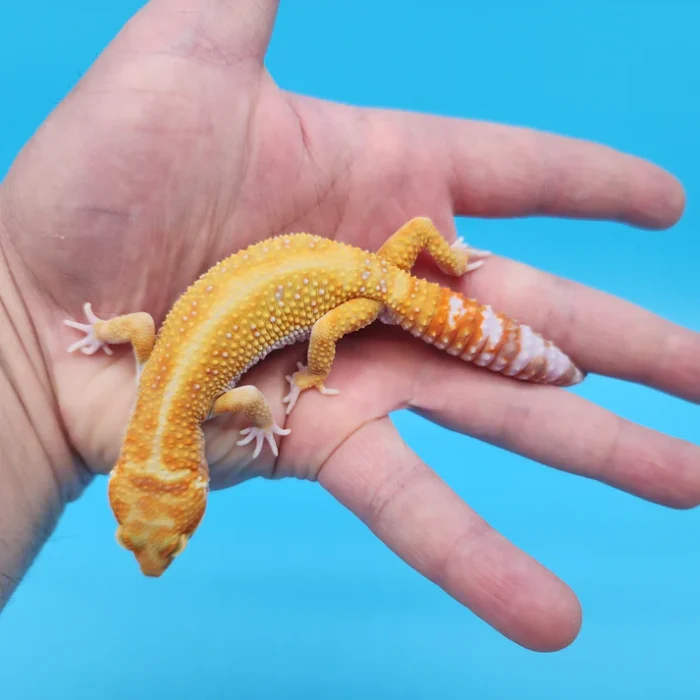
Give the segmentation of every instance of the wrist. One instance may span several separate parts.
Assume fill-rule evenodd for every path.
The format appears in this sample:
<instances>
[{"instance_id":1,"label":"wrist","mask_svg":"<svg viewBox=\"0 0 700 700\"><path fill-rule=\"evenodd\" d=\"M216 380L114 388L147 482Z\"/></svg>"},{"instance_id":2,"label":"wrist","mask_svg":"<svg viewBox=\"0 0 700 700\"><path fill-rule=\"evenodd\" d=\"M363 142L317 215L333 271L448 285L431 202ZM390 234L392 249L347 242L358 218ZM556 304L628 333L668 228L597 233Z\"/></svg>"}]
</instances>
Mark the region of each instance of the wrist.
<instances>
[{"instance_id":1,"label":"wrist","mask_svg":"<svg viewBox=\"0 0 700 700\"><path fill-rule=\"evenodd\" d=\"M77 475L74 457L64 436L52 386L52 379L29 308L20 291L23 272L21 263L14 258L9 232L0 218L0 546L0 609L6 601L55 525L66 502L78 495L79 479L67 477L72 473Z\"/></svg>"}]
</instances>

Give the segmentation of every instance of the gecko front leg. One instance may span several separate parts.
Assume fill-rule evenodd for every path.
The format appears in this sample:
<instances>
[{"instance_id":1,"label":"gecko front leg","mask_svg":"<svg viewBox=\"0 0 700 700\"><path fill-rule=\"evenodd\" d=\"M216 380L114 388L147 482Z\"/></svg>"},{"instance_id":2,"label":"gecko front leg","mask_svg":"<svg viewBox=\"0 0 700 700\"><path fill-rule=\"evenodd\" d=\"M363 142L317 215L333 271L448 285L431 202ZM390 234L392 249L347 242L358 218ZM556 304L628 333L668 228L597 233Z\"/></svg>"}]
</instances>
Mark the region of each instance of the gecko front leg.
<instances>
[{"instance_id":1,"label":"gecko front leg","mask_svg":"<svg viewBox=\"0 0 700 700\"><path fill-rule=\"evenodd\" d=\"M241 413L252 422L252 426L241 430L240 434L246 436L235 444L240 445L246 445L254 440L256 441L253 458L257 458L261 451L265 440L269 444L275 456L279 455L274 435L286 436L290 433L290 429L282 429L275 422L269 405L261 392L255 386L239 386L227 392L215 400L210 413L211 417L225 413Z\"/></svg>"},{"instance_id":2,"label":"gecko front leg","mask_svg":"<svg viewBox=\"0 0 700 700\"><path fill-rule=\"evenodd\" d=\"M131 343L135 354L137 367L137 380L140 375L143 366L149 358L155 343L155 324L152 317L148 313L138 312L119 316L106 320L100 319L93 313L90 302L86 302L83 307L88 323L82 323L71 320L64 320L65 325L83 332L85 336L68 347L67 351L72 353L76 350L80 350L85 354L91 355L101 349L110 356L112 351L109 345L116 344Z\"/></svg>"},{"instance_id":3,"label":"gecko front leg","mask_svg":"<svg viewBox=\"0 0 700 700\"><path fill-rule=\"evenodd\" d=\"M359 298L348 301L329 311L314 324L311 331L308 353L308 367L298 363L298 371L286 378L290 385L290 392L282 401L287 404L287 415L291 412L295 405L301 392L314 387L321 393L327 395L338 394L338 390L326 388L324 383L330 372L336 352L336 344L344 335L361 329L377 319L383 306L380 302L363 298Z\"/></svg>"}]
</instances>

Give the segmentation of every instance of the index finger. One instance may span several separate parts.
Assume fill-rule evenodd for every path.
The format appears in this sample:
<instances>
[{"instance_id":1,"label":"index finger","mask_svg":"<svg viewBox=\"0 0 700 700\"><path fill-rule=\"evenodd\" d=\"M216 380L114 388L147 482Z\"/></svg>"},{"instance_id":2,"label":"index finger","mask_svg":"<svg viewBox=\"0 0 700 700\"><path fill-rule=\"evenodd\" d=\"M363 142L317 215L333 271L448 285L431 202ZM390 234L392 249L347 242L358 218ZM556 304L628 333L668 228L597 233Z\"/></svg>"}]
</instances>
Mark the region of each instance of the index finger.
<instances>
[{"instance_id":1,"label":"index finger","mask_svg":"<svg viewBox=\"0 0 700 700\"><path fill-rule=\"evenodd\" d=\"M614 220L652 229L666 228L678 220L685 206L685 194L679 181L665 170L645 160L597 143L528 129L468 120L442 119L439 129L443 136L444 162L449 164L450 188L455 214L494 217L538 215ZM430 130L438 131L438 117L431 117ZM435 146L426 138L427 147Z\"/></svg>"}]
</instances>

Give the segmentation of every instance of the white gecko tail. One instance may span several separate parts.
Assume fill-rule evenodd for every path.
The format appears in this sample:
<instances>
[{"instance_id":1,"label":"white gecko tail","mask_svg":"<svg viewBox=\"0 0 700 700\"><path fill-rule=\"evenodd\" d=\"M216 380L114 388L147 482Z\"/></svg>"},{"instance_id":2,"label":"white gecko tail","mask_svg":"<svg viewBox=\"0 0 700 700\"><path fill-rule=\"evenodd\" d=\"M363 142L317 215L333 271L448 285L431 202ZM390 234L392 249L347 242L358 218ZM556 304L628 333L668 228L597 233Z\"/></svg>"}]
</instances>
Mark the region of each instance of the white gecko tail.
<instances>
[{"instance_id":1,"label":"white gecko tail","mask_svg":"<svg viewBox=\"0 0 700 700\"><path fill-rule=\"evenodd\" d=\"M581 382L586 376L563 351L534 331L530 326L516 322L503 314L494 312L490 306L433 283L423 282L426 286L424 298L435 299L432 313L426 312L425 306L412 308L405 303L389 310L392 320L418 338L468 362L515 379L536 383L570 386Z\"/></svg>"}]
</instances>

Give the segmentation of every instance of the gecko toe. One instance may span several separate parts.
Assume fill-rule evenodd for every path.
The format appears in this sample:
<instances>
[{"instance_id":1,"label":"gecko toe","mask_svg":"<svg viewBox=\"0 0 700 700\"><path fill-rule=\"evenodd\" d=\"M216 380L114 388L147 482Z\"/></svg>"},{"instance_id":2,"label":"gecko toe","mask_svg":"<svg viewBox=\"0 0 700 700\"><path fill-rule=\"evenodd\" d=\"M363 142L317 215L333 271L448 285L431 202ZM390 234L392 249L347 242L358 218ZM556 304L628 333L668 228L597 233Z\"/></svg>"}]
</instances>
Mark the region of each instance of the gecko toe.
<instances>
[{"instance_id":1,"label":"gecko toe","mask_svg":"<svg viewBox=\"0 0 700 700\"><path fill-rule=\"evenodd\" d=\"M236 442L237 445L244 446L255 440L255 447L253 453L253 459L256 459L260 454L265 442L268 443L274 455L278 456L278 448L274 435L286 436L292 431L289 429L282 429L273 422L273 425L265 428L255 427L243 428L240 432L244 437Z\"/></svg>"},{"instance_id":2,"label":"gecko toe","mask_svg":"<svg viewBox=\"0 0 700 700\"><path fill-rule=\"evenodd\" d=\"M102 321L93 312L90 303L86 302L83 306L84 313L89 323L83 323L68 319L64 319L64 324L67 326L85 333L84 337L70 345L66 350L71 353L79 349L83 354L92 355L101 349L108 355L112 355L113 351L106 343L98 338L96 334L95 325Z\"/></svg>"}]
</instances>

